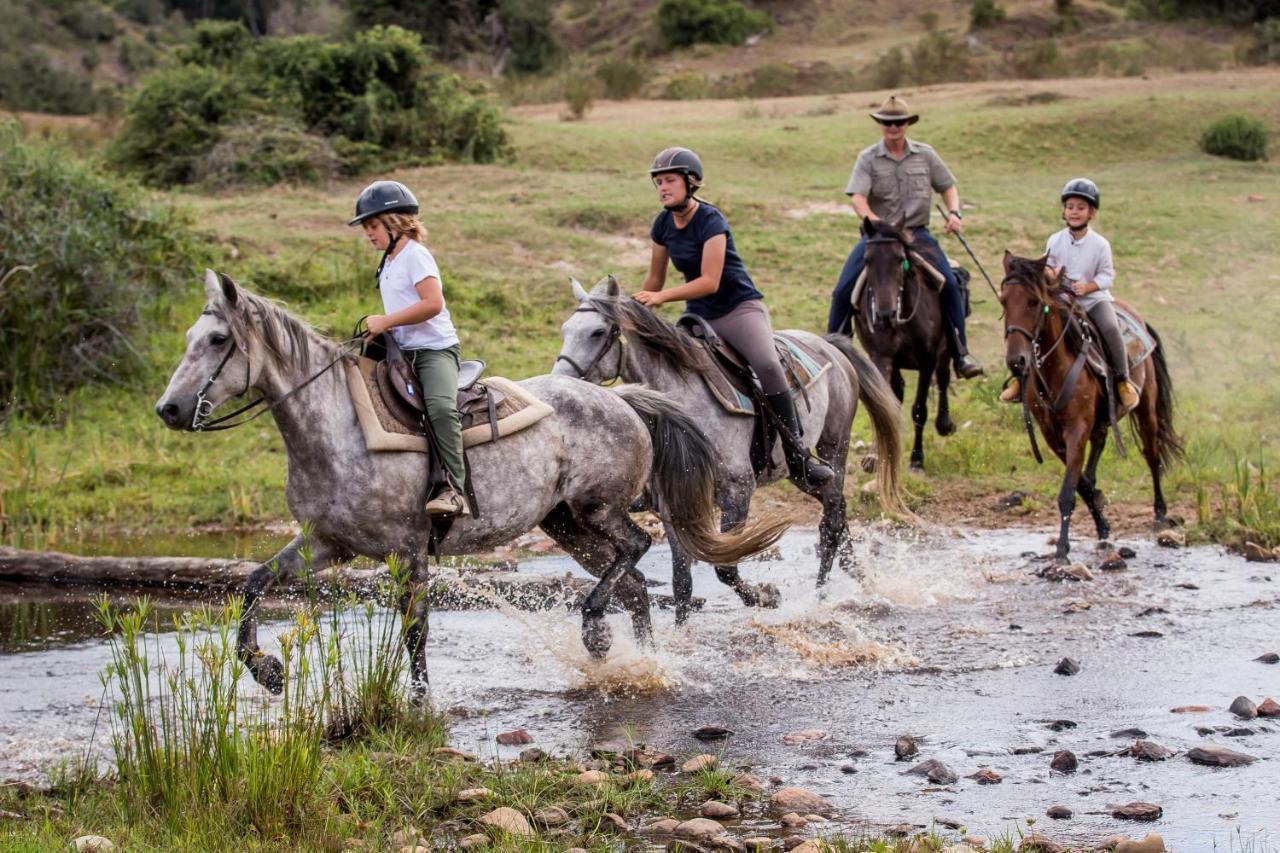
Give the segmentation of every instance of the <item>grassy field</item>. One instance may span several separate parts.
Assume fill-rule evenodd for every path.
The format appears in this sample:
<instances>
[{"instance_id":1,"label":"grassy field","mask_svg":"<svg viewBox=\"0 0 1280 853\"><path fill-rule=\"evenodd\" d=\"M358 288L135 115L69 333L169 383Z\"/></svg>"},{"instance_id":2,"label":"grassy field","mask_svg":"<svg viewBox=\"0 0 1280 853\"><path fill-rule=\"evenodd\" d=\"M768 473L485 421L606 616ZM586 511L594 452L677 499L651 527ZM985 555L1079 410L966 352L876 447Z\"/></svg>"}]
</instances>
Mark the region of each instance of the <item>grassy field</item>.
<instances>
[{"instance_id":1,"label":"grassy field","mask_svg":"<svg viewBox=\"0 0 1280 853\"><path fill-rule=\"evenodd\" d=\"M1278 542L1273 414L1280 408L1280 385L1270 376L1280 348L1271 327L1280 309L1279 273L1273 265L1280 201L1280 168L1274 163L1238 163L1201 154L1195 141L1213 118L1243 110L1280 129L1280 72L1258 71L1107 80L1011 82L938 86L904 93L924 116L913 135L936 146L956 173L967 204L966 234L994 276L1004 249L1033 256L1058 224L1057 191L1067 178L1086 173L1101 184L1105 205L1097 226L1114 244L1118 293L1139 307L1165 340L1179 399L1178 428L1188 440L1189 460L1170 476L1174 509L1208 536L1233 537L1233 517L1247 518L1256 536ZM510 123L518 157L504 166L452 166L396 172L418 193L466 355L487 359L492 372L518 378L548 371L559 348L558 327L572 307L568 276L590 283L609 272L637 288L647 261L647 229L657 207L644 171L655 150L685 144L701 153L708 169L707 197L727 213L748 266L764 291L778 327L823 328L831 286L856 234L841 191L857 151L878 137L866 111L884 92L752 101L600 103L582 122L559 122L559 106L521 108ZM201 270L190 270L190 288L155 310L145 342L151 368L133 387L82 389L64 401L65 421L55 425L9 420L0 434L0 522L6 543L49 547L114 530L179 529L202 524L254 524L285 517L283 447L268 422L220 435L180 435L164 430L151 410L183 348L183 332L201 308ZM342 337L360 315L380 309L371 281L376 257L344 223L361 182L221 195L177 195L224 250L222 268L248 287L285 299L297 314ZM1031 495L1032 520L1045 520L1062 471L1055 462L1034 466L1015 409L995 402L1003 375L999 308L976 275L970 341L990 376L961 385L952 409L961 431L945 442L929 432L927 477L911 483L921 513L955 519L1015 488ZM1148 515L1150 484L1140 461L1107 454L1101 485L1113 502L1142 507L1126 516Z\"/></svg>"}]
</instances>

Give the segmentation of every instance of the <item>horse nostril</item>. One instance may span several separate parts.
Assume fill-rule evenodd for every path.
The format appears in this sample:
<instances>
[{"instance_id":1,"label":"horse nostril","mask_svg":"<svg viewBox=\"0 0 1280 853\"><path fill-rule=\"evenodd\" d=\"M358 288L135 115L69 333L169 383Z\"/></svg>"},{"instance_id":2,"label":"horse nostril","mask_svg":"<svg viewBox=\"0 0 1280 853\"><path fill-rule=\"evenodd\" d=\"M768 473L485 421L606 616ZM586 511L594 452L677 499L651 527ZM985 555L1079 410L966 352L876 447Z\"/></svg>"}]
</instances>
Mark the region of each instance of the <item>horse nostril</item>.
<instances>
[{"instance_id":1,"label":"horse nostril","mask_svg":"<svg viewBox=\"0 0 1280 853\"><path fill-rule=\"evenodd\" d=\"M162 403L156 405L156 412L166 423L171 425L177 422L179 415L179 409L177 405L173 403Z\"/></svg>"}]
</instances>

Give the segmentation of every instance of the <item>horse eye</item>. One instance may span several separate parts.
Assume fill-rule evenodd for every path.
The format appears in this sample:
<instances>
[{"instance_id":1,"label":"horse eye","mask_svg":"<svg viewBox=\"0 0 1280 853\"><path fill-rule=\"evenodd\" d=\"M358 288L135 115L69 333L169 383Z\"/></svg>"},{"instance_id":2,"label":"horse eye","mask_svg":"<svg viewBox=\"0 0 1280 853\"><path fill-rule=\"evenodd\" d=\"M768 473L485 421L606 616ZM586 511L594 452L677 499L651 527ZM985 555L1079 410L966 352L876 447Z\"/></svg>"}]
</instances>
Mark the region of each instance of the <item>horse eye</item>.
<instances>
[{"instance_id":1,"label":"horse eye","mask_svg":"<svg viewBox=\"0 0 1280 853\"><path fill-rule=\"evenodd\" d=\"M604 335L604 329L596 329L592 331L590 337L594 339L598 338Z\"/></svg>"},{"instance_id":2,"label":"horse eye","mask_svg":"<svg viewBox=\"0 0 1280 853\"><path fill-rule=\"evenodd\" d=\"M228 339L228 336L217 333L213 333L209 338L210 344L214 346L220 346L226 343Z\"/></svg>"},{"instance_id":3,"label":"horse eye","mask_svg":"<svg viewBox=\"0 0 1280 853\"><path fill-rule=\"evenodd\" d=\"M1036 300L1028 300L1027 306L1029 311L1035 311L1037 307L1038 303Z\"/></svg>"}]
</instances>

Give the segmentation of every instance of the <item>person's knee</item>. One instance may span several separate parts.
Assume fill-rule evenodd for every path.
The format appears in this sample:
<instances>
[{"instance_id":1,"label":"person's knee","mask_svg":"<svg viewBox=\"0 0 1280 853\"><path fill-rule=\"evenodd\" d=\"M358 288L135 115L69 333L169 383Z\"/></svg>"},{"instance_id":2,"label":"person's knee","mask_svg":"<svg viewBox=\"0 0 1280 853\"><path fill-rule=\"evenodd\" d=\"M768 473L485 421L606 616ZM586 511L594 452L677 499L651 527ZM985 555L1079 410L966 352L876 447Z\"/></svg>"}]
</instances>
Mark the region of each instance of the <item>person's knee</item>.
<instances>
[{"instance_id":1,"label":"person's knee","mask_svg":"<svg viewBox=\"0 0 1280 853\"><path fill-rule=\"evenodd\" d=\"M459 416L455 398L440 396L426 396L424 400L426 411L429 418L434 422L438 420L457 420Z\"/></svg>"}]
</instances>

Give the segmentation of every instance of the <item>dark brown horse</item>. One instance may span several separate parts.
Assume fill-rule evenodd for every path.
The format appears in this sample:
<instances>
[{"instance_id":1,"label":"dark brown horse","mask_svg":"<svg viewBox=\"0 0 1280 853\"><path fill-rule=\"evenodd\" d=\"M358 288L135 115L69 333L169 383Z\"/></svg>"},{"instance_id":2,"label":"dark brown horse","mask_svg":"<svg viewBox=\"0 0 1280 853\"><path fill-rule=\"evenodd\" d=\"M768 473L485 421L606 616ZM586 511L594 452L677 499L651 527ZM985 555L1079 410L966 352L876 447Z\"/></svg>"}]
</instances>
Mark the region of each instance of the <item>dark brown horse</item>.
<instances>
[{"instance_id":1,"label":"dark brown horse","mask_svg":"<svg viewBox=\"0 0 1280 853\"><path fill-rule=\"evenodd\" d=\"M948 392L951 370L939 298L941 283L936 280L913 245L910 231L901 226L864 219L863 230L867 237L864 286L855 295L857 312L854 325L859 340L900 401L904 400L903 370L918 370L917 390L911 413L915 429L910 465L913 470L924 470L923 432L928 416L928 391L936 376L939 399L935 428L940 436L948 436L956 431L949 412Z\"/></svg>"},{"instance_id":2,"label":"dark brown horse","mask_svg":"<svg viewBox=\"0 0 1280 853\"><path fill-rule=\"evenodd\" d=\"M1107 440L1111 407L1108 388L1084 363L1086 350L1102 345L1088 337L1080 312L1073 310L1071 293L1059 284L1059 271L1047 266L1047 255L1034 260L1005 254L1000 300L1003 307L1007 367L1022 385L1025 424L1038 462L1039 456L1029 419L1035 417L1047 444L1065 464L1065 475L1058 497L1061 522L1055 557L1065 563L1069 552L1069 525L1077 491L1092 515L1099 539L1107 539L1111 530L1102 512L1103 498L1096 485L1096 469ZM1157 344L1151 356L1130 370L1130 380L1141 389L1139 403L1130 414L1153 480L1155 522L1165 524L1167 509L1161 486L1161 473L1184 452L1173 425L1174 394L1164 352L1156 331L1139 318ZM1116 302L1137 318L1139 314L1123 303Z\"/></svg>"}]
</instances>

